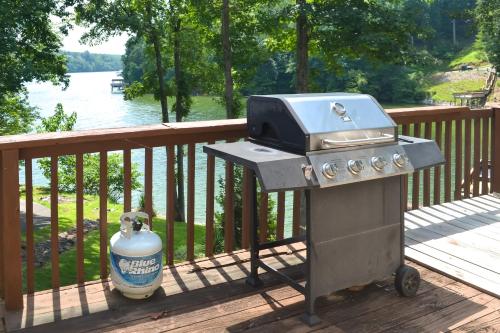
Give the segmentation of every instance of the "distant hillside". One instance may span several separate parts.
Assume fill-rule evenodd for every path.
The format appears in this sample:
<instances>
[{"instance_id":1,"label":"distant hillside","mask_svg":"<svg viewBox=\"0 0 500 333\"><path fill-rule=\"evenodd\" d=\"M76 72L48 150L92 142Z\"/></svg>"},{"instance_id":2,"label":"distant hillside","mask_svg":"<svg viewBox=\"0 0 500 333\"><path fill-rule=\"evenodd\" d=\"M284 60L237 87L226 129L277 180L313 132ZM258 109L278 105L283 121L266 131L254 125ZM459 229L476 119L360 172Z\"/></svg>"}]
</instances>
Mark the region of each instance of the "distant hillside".
<instances>
[{"instance_id":1,"label":"distant hillside","mask_svg":"<svg viewBox=\"0 0 500 333\"><path fill-rule=\"evenodd\" d=\"M122 63L120 55L101 54L94 54L87 52L64 52L68 58L68 73L79 72L87 72L110 71L117 71L122 69Z\"/></svg>"}]
</instances>

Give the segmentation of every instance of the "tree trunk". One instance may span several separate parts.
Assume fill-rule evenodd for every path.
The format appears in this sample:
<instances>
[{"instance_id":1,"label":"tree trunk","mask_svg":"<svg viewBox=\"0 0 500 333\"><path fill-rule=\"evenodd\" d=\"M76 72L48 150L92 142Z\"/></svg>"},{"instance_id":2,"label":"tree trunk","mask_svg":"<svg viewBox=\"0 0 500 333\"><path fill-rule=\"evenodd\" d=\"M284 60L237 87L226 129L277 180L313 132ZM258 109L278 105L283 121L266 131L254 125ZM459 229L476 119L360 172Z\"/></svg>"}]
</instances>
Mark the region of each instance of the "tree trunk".
<instances>
[{"instance_id":1,"label":"tree trunk","mask_svg":"<svg viewBox=\"0 0 500 333\"><path fill-rule=\"evenodd\" d=\"M230 13L229 0L223 0L222 13L221 33L222 41L223 54L224 68L225 86L224 91L224 97L226 108L226 116L229 120L229 118L234 118L235 116L233 101L233 88L232 65L232 56L230 36L229 27L230 29Z\"/></svg>"},{"instance_id":2,"label":"tree trunk","mask_svg":"<svg viewBox=\"0 0 500 333\"><path fill-rule=\"evenodd\" d=\"M174 29L174 62L175 80L177 88L176 95L175 111L176 113L176 122L182 122L183 109L183 103L182 99L184 98L181 86L182 86L181 82L183 78L181 58L180 41L179 37L181 24L181 20L177 18ZM184 184L184 165L183 161L184 157L183 145L178 145L176 157L177 165L177 194L175 208L176 221L185 222L185 207Z\"/></svg>"},{"instance_id":3,"label":"tree trunk","mask_svg":"<svg viewBox=\"0 0 500 333\"><path fill-rule=\"evenodd\" d=\"M162 62L161 49L161 44L160 39L158 34L155 30L152 34L152 39L154 47L156 62L156 70L158 78L159 88L160 101L162 114L162 122L167 123L169 122L168 108L167 99L167 94L164 79L164 70Z\"/></svg>"},{"instance_id":4,"label":"tree trunk","mask_svg":"<svg viewBox=\"0 0 500 333\"><path fill-rule=\"evenodd\" d=\"M297 46L296 53L296 89L298 93L304 93L308 92L308 80L309 76L308 55L309 34L308 27L306 8L306 0L296 0L299 10L296 23Z\"/></svg>"}]
</instances>

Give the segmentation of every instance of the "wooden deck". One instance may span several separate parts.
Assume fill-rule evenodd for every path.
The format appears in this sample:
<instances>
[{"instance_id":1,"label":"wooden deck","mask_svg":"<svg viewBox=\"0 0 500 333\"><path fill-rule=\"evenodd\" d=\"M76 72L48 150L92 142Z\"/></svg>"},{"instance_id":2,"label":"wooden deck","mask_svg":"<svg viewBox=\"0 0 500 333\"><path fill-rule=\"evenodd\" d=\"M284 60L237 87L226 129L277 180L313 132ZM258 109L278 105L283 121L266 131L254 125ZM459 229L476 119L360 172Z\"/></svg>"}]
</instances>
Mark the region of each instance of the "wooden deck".
<instances>
[{"instance_id":1,"label":"wooden deck","mask_svg":"<svg viewBox=\"0 0 500 333\"><path fill-rule=\"evenodd\" d=\"M134 301L123 298L108 281L89 283L82 287L72 286L61 288L58 292L44 291L25 298L25 308L22 312L5 314L6 331L27 327L23 332L161 332L171 330L177 332L217 332L221 331L238 332L305 332L315 330L326 332L433 332L449 330L456 332L468 332L487 328L491 332L500 330L500 299L415 264L409 263L420 271L423 279L418 295L414 298L402 298L397 295L390 280L368 286L360 291L342 291L318 302L318 311L323 323L310 329L298 319L303 310L304 297L292 288L284 285L267 274L262 274L265 285L259 289L254 289L244 284L244 278L249 269L249 254L244 250L231 255L224 255L174 267L165 270L163 285L150 300ZM264 252L268 263L281 268L297 278L301 277L305 252L302 243Z\"/></svg>"},{"instance_id":2,"label":"wooden deck","mask_svg":"<svg viewBox=\"0 0 500 333\"><path fill-rule=\"evenodd\" d=\"M418 210L410 211L405 214L405 230L406 256L410 259L430 268L473 286L496 297L500 297L500 199L494 195L487 195L423 208Z\"/></svg>"}]
</instances>

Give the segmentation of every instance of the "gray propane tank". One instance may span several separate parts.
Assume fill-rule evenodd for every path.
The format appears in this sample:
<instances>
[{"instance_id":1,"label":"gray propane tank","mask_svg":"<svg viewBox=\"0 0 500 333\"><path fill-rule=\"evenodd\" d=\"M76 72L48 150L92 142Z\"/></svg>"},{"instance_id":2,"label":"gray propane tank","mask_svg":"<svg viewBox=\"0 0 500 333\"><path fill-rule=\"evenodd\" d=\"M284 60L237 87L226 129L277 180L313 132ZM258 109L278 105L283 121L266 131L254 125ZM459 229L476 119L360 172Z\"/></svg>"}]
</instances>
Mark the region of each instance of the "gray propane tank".
<instances>
[{"instance_id":1,"label":"gray propane tank","mask_svg":"<svg viewBox=\"0 0 500 333\"><path fill-rule=\"evenodd\" d=\"M161 239L158 235L151 231L148 225L143 223L143 220L149 220L149 216L145 213L141 212L129 212L121 215L120 219L121 225L120 231L113 235L110 242L111 279L115 287L126 297L136 299L141 299L150 297L161 284L162 280L162 243Z\"/></svg>"}]
</instances>

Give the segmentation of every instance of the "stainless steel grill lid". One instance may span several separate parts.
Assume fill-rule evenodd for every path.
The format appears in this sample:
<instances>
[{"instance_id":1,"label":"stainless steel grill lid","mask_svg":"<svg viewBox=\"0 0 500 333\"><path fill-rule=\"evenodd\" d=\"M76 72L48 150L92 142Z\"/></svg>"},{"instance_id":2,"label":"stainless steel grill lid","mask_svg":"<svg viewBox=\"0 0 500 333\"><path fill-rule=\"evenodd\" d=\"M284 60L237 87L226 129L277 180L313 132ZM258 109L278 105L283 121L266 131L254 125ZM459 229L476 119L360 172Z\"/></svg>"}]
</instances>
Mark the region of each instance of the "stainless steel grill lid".
<instances>
[{"instance_id":1,"label":"stainless steel grill lid","mask_svg":"<svg viewBox=\"0 0 500 333\"><path fill-rule=\"evenodd\" d=\"M251 140L267 145L290 151L304 153L311 151L397 141L397 129L396 125L374 98L368 95L341 93L329 93L328 94L284 95L251 96L248 100L247 110L248 128Z\"/></svg>"}]
</instances>

